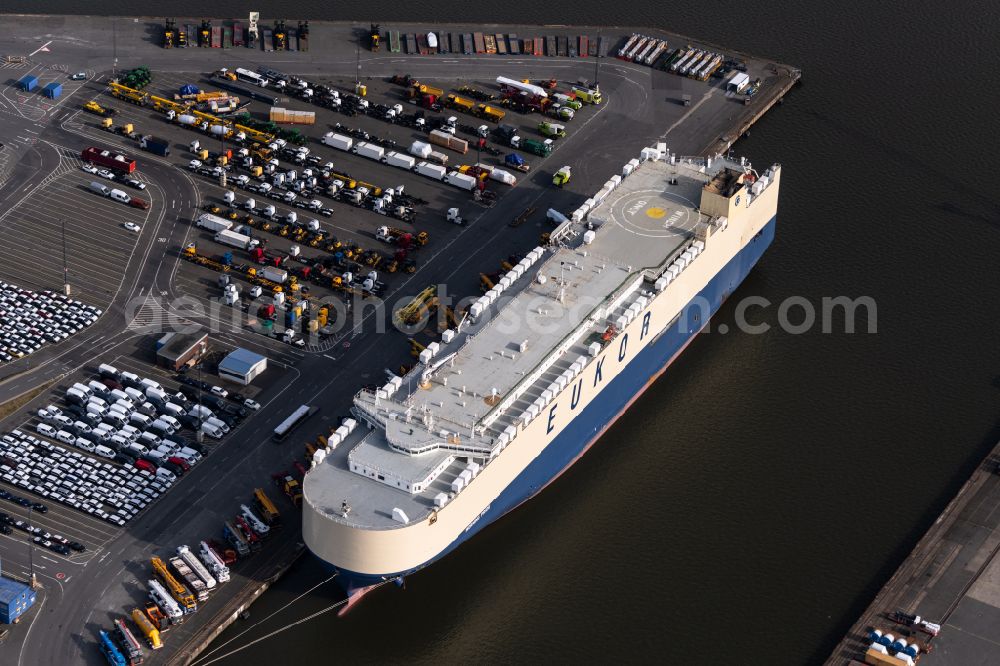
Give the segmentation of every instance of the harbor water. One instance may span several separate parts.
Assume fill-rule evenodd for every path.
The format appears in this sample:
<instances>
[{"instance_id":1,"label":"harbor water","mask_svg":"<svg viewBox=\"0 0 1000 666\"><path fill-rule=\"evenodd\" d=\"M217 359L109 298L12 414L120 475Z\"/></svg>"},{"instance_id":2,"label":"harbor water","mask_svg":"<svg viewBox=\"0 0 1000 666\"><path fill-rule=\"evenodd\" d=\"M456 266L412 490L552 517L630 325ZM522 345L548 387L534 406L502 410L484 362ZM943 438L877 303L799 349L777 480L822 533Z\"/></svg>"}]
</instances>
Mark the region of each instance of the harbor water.
<instances>
[{"instance_id":1,"label":"harbor water","mask_svg":"<svg viewBox=\"0 0 1000 666\"><path fill-rule=\"evenodd\" d=\"M776 242L715 321L582 460L537 497L428 570L374 592L344 619L330 612L234 653L264 635L330 605L340 594L317 563L305 559L212 646L204 663L235 664L308 663L315 660L447 663L495 661L554 662L601 660L671 663L817 663L823 659L999 436L1000 198L992 181L994 63L999 60L996 15L968 1L846 5L778 2L729 8L710 3L565 3L369 2L361 6L302 1L292 6L270 0L253 3L264 19L335 19L404 27L406 21L651 25L802 67L803 83L735 145L757 165L779 161L784 166ZM101 2L104 13L201 17L204 3ZM854 334L846 334L843 314L823 318L823 298L872 298L878 315L857 317ZM94 7L60 0L6 0L4 12L92 13ZM749 309L746 319L771 326L767 333L738 332L741 299L753 296L768 300ZM215 16L244 16L247 4L222 0L211 5ZM782 328L784 313L796 325L810 306L818 318L804 333Z\"/></svg>"}]
</instances>

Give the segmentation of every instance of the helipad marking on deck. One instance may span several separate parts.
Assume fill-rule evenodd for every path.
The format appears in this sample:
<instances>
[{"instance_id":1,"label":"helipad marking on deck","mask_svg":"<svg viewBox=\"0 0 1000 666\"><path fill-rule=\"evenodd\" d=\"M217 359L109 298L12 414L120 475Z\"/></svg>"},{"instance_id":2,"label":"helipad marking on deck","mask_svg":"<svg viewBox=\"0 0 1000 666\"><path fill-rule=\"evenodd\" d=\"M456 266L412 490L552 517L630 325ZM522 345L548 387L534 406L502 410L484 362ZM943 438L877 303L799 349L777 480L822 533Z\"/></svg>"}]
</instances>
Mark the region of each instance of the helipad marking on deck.
<instances>
[{"instance_id":1,"label":"helipad marking on deck","mask_svg":"<svg viewBox=\"0 0 1000 666\"><path fill-rule=\"evenodd\" d=\"M660 207L651 207L646 210L646 215L651 218L656 219L661 219L667 214L666 210Z\"/></svg>"}]
</instances>

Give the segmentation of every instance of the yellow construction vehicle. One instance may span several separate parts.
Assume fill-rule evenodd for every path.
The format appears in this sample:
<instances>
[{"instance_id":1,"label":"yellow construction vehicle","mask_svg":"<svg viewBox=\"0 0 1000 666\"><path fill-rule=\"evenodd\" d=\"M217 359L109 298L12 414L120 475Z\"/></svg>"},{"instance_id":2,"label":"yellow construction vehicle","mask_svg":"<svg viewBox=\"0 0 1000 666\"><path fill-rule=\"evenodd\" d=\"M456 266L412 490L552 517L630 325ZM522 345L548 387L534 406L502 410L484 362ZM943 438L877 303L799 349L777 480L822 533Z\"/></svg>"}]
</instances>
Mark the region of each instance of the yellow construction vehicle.
<instances>
[{"instance_id":1,"label":"yellow construction vehicle","mask_svg":"<svg viewBox=\"0 0 1000 666\"><path fill-rule=\"evenodd\" d=\"M423 290L408 303L400 308L395 313L395 318L397 322L409 325L416 323L426 314L428 308L427 303L436 298L437 292L437 287L433 285Z\"/></svg>"},{"instance_id":2,"label":"yellow construction vehicle","mask_svg":"<svg viewBox=\"0 0 1000 666\"><path fill-rule=\"evenodd\" d=\"M84 104L82 108L87 111L104 117L110 117L117 114L117 109L109 107L104 107L93 101L89 101Z\"/></svg>"},{"instance_id":3,"label":"yellow construction vehicle","mask_svg":"<svg viewBox=\"0 0 1000 666\"><path fill-rule=\"evenodd\" d=\"M275 483L292 502L296 507L301 505L302 497L302 492L301 487L298 481L289 475L283 473L278 475L273 476Z\"/></svg>"},{"instance_id":4,"label":"yellow construction vehicle","mask_svg":"<svg viewBox=\"0 0 1000 666\"><path fill-rule=\"evenodd\" d=\"M109 88L113 96L137 105L144 106L148 103L149 98L149 94L123 85L113 81L109 83Z\"/></svg>"},{"instance_id":5,"label":"yellow construction vehicle","mask_svg":"<svg viewBox=\"0 0 1000 666\"><path fill-rule=\"evenodd\" d=\"M264 132L242 125L237 124L235 127L236 131L242 132L246 135L247 139L261 143L265 145L272 143L276 137L272 134ZM222 121L216 118L220 124Z\"/></svg>"},{"instance_id":6,"label":"yellow construction vehicle","mask_svg":"<svg viewBox=\"0 0 1000 666\"><path fill-rule=\"evenodd\" d=\"M444 103L447 107L468 113L473 113L473 109L475 108L475 103L472 101L453 94L449 94Z\"/></svg>"},{"instance_id":7,"label":"yellow construction vehicle","mask_svg":"<svg viewBox=\"0 0 1000 666\"><path fill-rule=\"evenodd\" d=\"M555 173L552 180L553 184L559 187L562 187L570 181L571 173L571 166L564 166Z\"/></svg>"},{"instance_id":8,"label":"yellow construction vehicle","mask_svg":"<svg viewBox=\"0 0 1000 666\"><path fill-rule=\"evenodd\" d=\"M178 602L186 612L192 612L197 609L197 605L194 595L170 573L165 564L160 558L153 556L151 562L154 572L174 599Z\"/></svg>"},{"instance_id":9,"label":"yellow construction vehicle","mask_svg":"<svg viewBox=\"0 0 1000 666\"><path fill-rule=\"evenodd\" d=\"M154 109L160 112L174 111L177 115L185 114L190 111L192 104L189 102L179 102L156 96L149 96L148 100Z\"/></svg>"}]
</instances>

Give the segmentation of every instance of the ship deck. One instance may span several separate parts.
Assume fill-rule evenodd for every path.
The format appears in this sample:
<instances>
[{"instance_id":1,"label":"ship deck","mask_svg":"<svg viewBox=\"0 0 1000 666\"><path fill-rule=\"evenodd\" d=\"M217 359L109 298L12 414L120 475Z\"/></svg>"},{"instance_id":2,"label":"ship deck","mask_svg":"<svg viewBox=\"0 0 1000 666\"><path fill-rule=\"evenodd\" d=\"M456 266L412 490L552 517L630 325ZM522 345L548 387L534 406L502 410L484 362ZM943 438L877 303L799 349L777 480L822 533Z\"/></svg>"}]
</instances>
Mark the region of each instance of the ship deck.
<instances>
[{"instance_id":1,"label":"ship deck","mask_svg":"<svg viewBox=\"0 0 1000 666\"><path fill-rule=\"evenodd\" d=\"M443 345L432 364L439 363L427 382L421 365L406 378L394 396L362 391L355 402L386 426L360 432L342 444L310 473L306 487L310 501L333 519L378 530L402 526L391 514L398 507L412 522L433 510L435 495L451 492L451 484L466 467L466 456L482 460L504 430L522 418L527 408L576 360L588 354L588 346L623 309L645 270L659 272L687 247L697 224L710 219L698 210L701 190L710 177L702 163L648 161L590 211L589 220L597 230L591 243L584 244L585 224L571 224L561 247L549 252L508 287L481 316L461 329L451 344ZM356 461L387 476L417 481L442 464L447 466L429 486L414 494L349 470ZM469 450L439 449L434 443L450 438ZM343 501L352 507L347 519L339 515ZM467 452L481 446L484 453ZM400 449L419 453L407 456Z\"/></svg>"}]
</instances>

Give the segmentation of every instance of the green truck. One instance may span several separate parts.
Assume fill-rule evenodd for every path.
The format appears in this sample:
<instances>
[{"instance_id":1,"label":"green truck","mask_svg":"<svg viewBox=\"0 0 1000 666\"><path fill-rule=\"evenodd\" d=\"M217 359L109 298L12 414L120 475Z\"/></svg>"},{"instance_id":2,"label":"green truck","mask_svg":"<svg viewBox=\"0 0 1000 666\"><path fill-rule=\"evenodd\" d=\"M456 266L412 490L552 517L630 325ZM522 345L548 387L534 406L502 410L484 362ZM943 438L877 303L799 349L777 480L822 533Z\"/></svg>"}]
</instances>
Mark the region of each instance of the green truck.
<instances>
[{"instance_id":1,"label":"green truck","mask_svg":"<svg viewBox=\"0 0 1000 666\"><path fill-rule=\"evenodd\" d=\"M541 157L546 157L552 153L552 145L548 142L539 141L528 139L520 140L518 148L525 151Z\"/></svg>"},{"instance_id":2,"label":"green truck","mask_svg":"<svg viewBox=\"0 0 1000 666\"><path fill-rule=\"evenodd\" d=\"M538 124L538 131L544 136L551 138L564 138L566 135L565 127L563 125L549 122L542 122Z\"/></svg>"}]
</instances>

